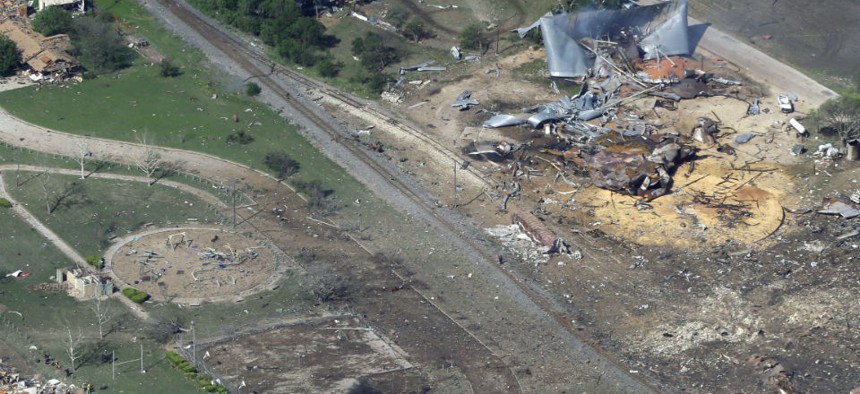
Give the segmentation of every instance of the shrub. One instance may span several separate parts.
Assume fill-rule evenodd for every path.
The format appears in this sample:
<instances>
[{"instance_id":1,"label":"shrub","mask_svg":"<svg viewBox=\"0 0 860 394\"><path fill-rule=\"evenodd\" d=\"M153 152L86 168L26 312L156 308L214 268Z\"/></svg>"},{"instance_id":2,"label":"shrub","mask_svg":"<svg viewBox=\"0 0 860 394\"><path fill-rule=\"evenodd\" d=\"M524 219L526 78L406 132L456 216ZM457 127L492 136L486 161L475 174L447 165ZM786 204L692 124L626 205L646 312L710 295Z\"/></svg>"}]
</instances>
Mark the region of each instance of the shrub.
<instances>
[{"instance_id":1,"label":"shrub","mask_svg":"<svg viewBox=\"0 0 860 394\"><path fill-rule=\"evenodd\" d=\"M317 70L322 77L331 78L336 77L339 73L342 67L343 67L343 63L334 61L328 57L320 59L316 66Z\"/></svg>"},{"instance_id":2,"label":"shrub","mask_svg":"<svg viewBox=\"0 0 860 394\"><path fill-rule=\"evenodd\" d=\"M225 141L226 143L231 144L237 143L241 145L245 145L249 144L254 141L254 137L242 130L228 135Z\"/></svg>"},{"instance_id":3,"label":"shrub","mask_svg":"<svg viewBox=\"0 0 860 394\"><path fill-rule=\"evenodd\" d=\"M147 300L150 297L149 294L144 291L132 287L128 287L122 290L123 295L130 299L132 301L136 303L140 304Z\"/></svg>"},{"instance_id":4,"label":"shrub","mask_svg":"<svg viewBox=\"0 0 860 394\"><path fill-rule=\"evenodd\" d=\"M160 64L160 75L163 77L169 77L171 78L180 76L182 73L181 69L176 65L169 59L163 59Z\"/></svg>"},{"instance_id":5,"label":"shrub","mask_svg":"<svg viewBox=\"0 0 860 394\"><path fill-rule=\"evenodd\" d=\"M462 31L459 36L460 42L460 46L465 49L482 50L488 42L482 31L482 27L479 25L471 25Z\"/></svg>"},{"instance_id":6,"label":"shrub","mask_svg":"<svg viewBox=\"0 0 860 394\"><path fill-rule=\"evenodd\" d=\"M167 351L166 354L166 358L173 364L178 366L180 364L184 362L187 362L183 356L175 352L171 351Z\"/></svg>"},{"instance_id":7,"label":"shrub","mask_svg":"<svg viewBox=\"0 0 860 394\"><path fill-rule=\"evenodd\" d=\"M271 152L265 156L264 163L268 168L276 172L278 178L282 179L293 175L298 172L300 167L299 163L291 158L285 152L279 151Z\"/></svg>"},{"instance_id":8,"label":"shrub","mask_svg":"<svg viewBox=\"0 0 860 394\"><path fill-rule=\"evenodd\" d=\"M5 208L11 208L12 206L12 204L8 199L4 198L0 198L0 207Z\"/></svg>"},{"instance_id":9,"label":"shrub","mask_svg":"<svg viewBox=\"0 0 860 394\"><path fill-rule=\"evenodd\" d=\"M413 19L407 24L403 28L403 32L404 36L411 39L413 41L417 42L423 39L428 38L432 36L432 33L429 29L428 30L420 19Z\"/></svg>"},{"instance_id":10,"label":"shrub","mask_svg":"<svg viewBox=\"0 0 860 394\"><path fill-rule=\"evenodd\" d=\"M248 82L245 87L245 91L246 95L251 96L256 96L260 94L261 92L261 87L257 84L253 82Z\"/></svg>"},{"instance_id":11,"label":"shrub","mask_svg":"<svg viewBox=\"0 0 860 394\"><path fill-rule=\"evenodd\" d=\"M88 264L100 270L100 269L104 268L104 261L102 257L98 256L87 256L85 259Z\"/></svg>"}]
</instances>

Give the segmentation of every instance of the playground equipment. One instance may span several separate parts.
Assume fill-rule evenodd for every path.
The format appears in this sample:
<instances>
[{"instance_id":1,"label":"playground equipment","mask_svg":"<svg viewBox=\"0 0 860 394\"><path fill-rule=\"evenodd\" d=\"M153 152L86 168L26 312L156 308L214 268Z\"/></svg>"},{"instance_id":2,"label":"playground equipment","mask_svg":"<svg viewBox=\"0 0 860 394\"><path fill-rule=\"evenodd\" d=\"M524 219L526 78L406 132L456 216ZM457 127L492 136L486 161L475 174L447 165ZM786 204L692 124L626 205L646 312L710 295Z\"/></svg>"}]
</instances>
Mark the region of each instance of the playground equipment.
<instances>
[{"instance_id":1,"label":"playground equipment","mask_svg":"<svg viewBox=\"0 0 860 394\"><path fill-rule=\"evenodd\" d=\"M183 231L183 232L173 234L169 235L166 242L168 247L175 251L178 246L184 243L186 248L190 248L193 240L189 239L186 239L187 233ZM179 237L179 241L174 241L175 237Z\"/></svg>"}]
</instances>

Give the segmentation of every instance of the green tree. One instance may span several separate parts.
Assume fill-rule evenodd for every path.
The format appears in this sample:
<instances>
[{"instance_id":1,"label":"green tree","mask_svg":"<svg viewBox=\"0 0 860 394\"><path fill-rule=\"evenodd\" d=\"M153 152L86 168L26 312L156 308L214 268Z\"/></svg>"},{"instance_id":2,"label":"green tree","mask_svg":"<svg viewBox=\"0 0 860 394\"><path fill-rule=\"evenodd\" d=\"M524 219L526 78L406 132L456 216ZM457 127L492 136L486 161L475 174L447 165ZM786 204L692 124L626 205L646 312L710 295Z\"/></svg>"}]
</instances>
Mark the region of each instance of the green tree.
<instances>
[{"instance_id":1,"label":"green tree","mask_svg":"<svg viewBox=\"0 0 860 394\"><path fill-rule=\"evenodd\" d=\"M363 38L359 37L353 40L352 45L352 54L360 58L361 63L364 68L372 72L379 72L389 65L400 60L400 54L395 48L385 45L384 38L380 34L373 32L367 32Z\"/></svg>"},{"instance_id":2,"label":"green tree","mask_svg":"<svg viewBox=\"0 0 860 394\"><path fill-rule=\"evenodd\" d=\"M71 14L63 9L55 6L50 6L39 12L35 16L32 21L32 26L34 30L45 36L50 36L58 34L67 34L71 32L73 28L73 20Z\"/></svg>"},{"instance_id":3,"label":"green tree","mask_svg":"<svg viewBox=\"0 0 860 394\"><path fill-rule=\"evenodd\" d=\"M6 76L11 75L21 62L21 55L15 43L4 35L0 35L0 75Z\"/></svg>"},{"instance_id":4,"label":"green tree","mask_svg":"<svg viewBox=\"0 0 860 394\"><path fill-rule=\"evenodd\" d=\"M246 95L251 96L256 96L260 94L262 90L260 86L256 83L254 82L250 82L246 84L245 91Z\"/></svg>"},{"instance_id":5,"label":"green tree","mask_svg":"<svg viewBox=\"0 0 860 394\"><path fill-rule=\"evenodd\" d=\"M317 70L322 77L328 78L332 78L337 76L343 66L343 63L333 61L332 58L327 56L319 60L316 65Z\"/></svg>"},{"instance_id":6,"label":"green tree","mask_svg":"<svg viewBox=\"0 0 860 394\"><path fill-rule=\"evenodd\" d=\"M130 65L136 53L126 46L118 31L108 22L89 16L74 19L74 30L72 37L74 48L73 53L86 69L94 73L103 73L112 72Z\"/></svg>"},{"instance_id":7,"label":"green tree","mask_svg":"<svg viewBox=\"0 0 860 394\"><path fill-rule=\"evenodd\" d=\"M376 72L362 71L350 78L351 82L363 84L372 92L379 94L385 89L388 84L394 81L394 78L389 73Z\"/></svg>"},{"instance_id":8,"label":"green tree","mask_svg":"<svg viewBox=\"0 0 860 394\"><path fill-rule=\"evenodd\" d=\"M417 42L423 39L428 38L432 36L432 32L426 28L423 22L419 19L413 19L403 27L403 33L405 37L409 38L413 41Z\"/></svg>"},{"instance_id":9,"label":"green tree","mask_svg":"<svg viewBox=\"0 0 860 394\"><path fill-rule=\"evenodd\" d=\"M484 48L489 42L483 33L481 25L470 25L459 34L460 44L461 48L483 51Z\"/></svg>"}]
</instances>

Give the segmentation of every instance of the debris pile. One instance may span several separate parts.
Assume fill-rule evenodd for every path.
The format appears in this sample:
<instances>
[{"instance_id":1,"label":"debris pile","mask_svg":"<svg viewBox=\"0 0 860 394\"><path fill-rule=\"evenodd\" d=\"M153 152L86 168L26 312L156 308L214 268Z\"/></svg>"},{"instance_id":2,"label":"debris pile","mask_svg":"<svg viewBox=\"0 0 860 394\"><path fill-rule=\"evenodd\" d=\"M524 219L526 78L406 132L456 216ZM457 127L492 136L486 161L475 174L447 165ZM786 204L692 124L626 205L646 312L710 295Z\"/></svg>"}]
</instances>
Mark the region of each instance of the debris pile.
<instances>
[{"instance_id":1,"label":"debris pile","mask_svg":"<svg viewBox=\"0 0 860 394\"><path fill-rule=\"evenodd\" d=\"M512 222L517 225L537 243L542 246L540 251L545 254L562 253L570 253L570 249L568 243L557 236L550 230L536 217L533 214L519 210L516 210L511 213Z\"/></svg>"},{"instance_id":2,"label":"debris pile","mask_svg":"<svg viewBox=\"0 0 860 394\"><path fill-rule=\"evenodd\" d=\"M528 27L515 30L522 39L532 30L539 27L544 41L550 73L554 77L579 77L588 74L590 69L599 69L607 65L600 64L606 61L599 55L595 58L590 56L594 46L604 43L616 44L623 47L623 53L631 59L639 56L638 52L642 50L645 59L656 59L670 55L686 55L690 53L691 47L688 35L687 12L687 0L663 2L655 5L615 10L597 10L574 13L547 14Z\"/></svg>"},{"instance_id":3,"label":"debris pile","mask_svg":"<svg viewBox=\"0 0 860 394\"><path fill-rule=\"evenodd\" d=\"M452 103L452 107L457 108L461 111L463 111L480 104L478 100L471 98L472 92L468 90L465 90L458 95L456 99Z\"/></svg>"},{"instance_id":4,"label":"debris pile","mask_svg":"<svg viewBox=\"0 0 860 394\"><path fill-rule=\"evenodd\" d=\"M618 10L589 11L576 14L547 15L528 28L518 30L521 36L539 25L544 39L551 77L577 77L582 84L578 94L563 97L558 101L523 109L519 114L494 113L482 110L493 115L482 124L487 129L527 125L550 138L542 152L556 156L554 161L548 161L562 176L568 164L574 164L574 172L589 174L595 186L624 194L642 197L647 201L670 192L673 173L679 165L694 158L696 150L690 143L716 144L720 122L702 116L693 130L670 130L665 124L645 120L644 115L628 106L634 100L651 97L655 115L660 118L655 108L675 110L677 101L698 97L722 95L753 100L748 112L760 113L758 98L761 92L734 79L701 70L699 62L672 55L689 53L685 1L670 1L659 5ZM509 158L510 146L489 141L468 154L483 155L493 152ZM471 92L465 91L451 105L465 111L478 102L469 101ZM758 134L747 132L735 136L735 144L747 143ZM732 155L734 150L728 145L718 145L718 151Z\"/></svg>"},{"instance_id":5,"label":"debris pile","mask_svg":"<svg viewBox=\"0 0 860 394\"><path fill-rule=\"evenodd\" d=\"M90 392L84 390L91 390L92 386L89 384L84 384L82 388L78 388L73 384L67 384L57 379L52 379L46 380L42 378L22 376L14 367L5 364L0 359L0 392L7 393L25 393L38 394L46 393L60 394L84 392Z\"/></svg>"}]
</instances>

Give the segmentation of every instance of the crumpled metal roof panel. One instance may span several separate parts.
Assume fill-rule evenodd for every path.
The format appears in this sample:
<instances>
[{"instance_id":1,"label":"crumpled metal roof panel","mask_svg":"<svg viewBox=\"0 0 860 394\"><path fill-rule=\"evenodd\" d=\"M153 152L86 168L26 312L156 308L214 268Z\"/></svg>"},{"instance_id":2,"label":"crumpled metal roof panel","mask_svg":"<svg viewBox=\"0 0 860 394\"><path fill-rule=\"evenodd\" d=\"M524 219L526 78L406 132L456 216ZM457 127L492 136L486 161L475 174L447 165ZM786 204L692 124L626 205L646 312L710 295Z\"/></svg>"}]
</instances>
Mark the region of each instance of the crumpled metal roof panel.
<instances>
[{"instance_id":1,"label":"crumpled metal roof panel","mask_svg":"<svg viewBox=\"0 0 860 394\"><path fill-rule=\"evenodd\" d=\"M550 75L554 77L574 77L586 75L593 64L593 59L579 43L582 38L600 38L617 33L619 29L626 27L637 27L644 35L639 44L647 59L656 58L658 50L664 55L687 55L690 51L687 17L687 0L676 0L657 4L629 9L586 11L573 14L563 13L555 15L547 14L528 27L515 30L523 37L533 28L540 27L547 55L547 61Z\"/></svg>"}]
</instances>

